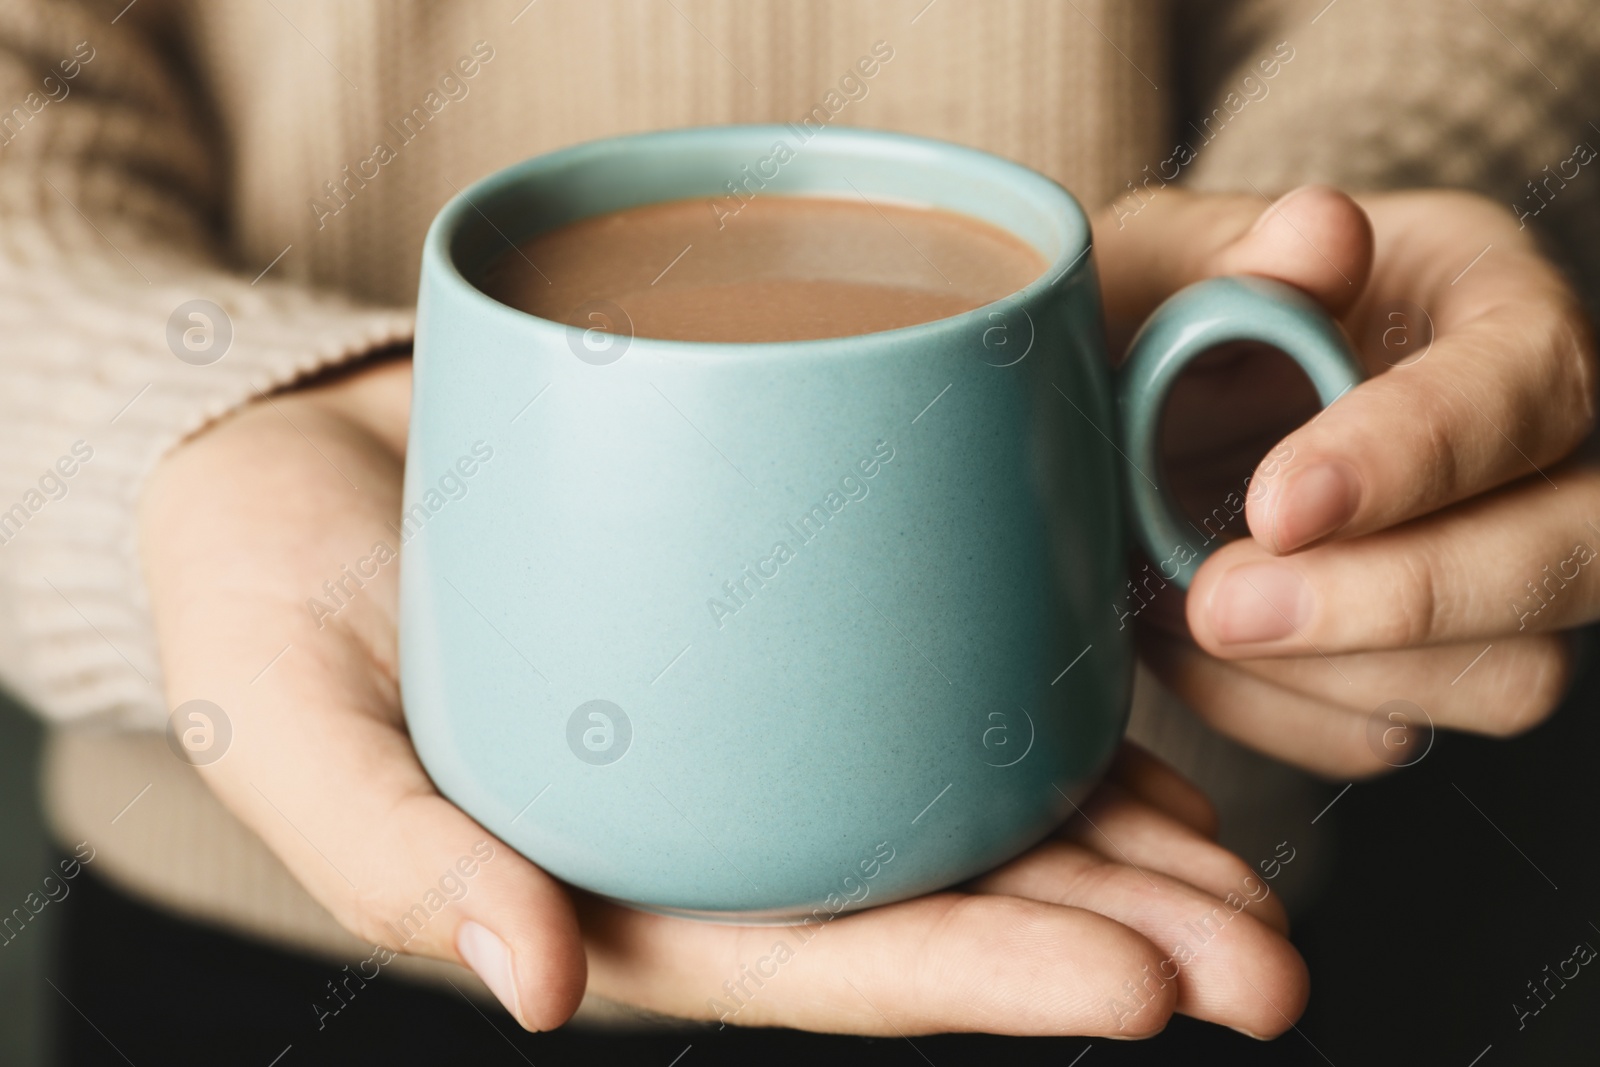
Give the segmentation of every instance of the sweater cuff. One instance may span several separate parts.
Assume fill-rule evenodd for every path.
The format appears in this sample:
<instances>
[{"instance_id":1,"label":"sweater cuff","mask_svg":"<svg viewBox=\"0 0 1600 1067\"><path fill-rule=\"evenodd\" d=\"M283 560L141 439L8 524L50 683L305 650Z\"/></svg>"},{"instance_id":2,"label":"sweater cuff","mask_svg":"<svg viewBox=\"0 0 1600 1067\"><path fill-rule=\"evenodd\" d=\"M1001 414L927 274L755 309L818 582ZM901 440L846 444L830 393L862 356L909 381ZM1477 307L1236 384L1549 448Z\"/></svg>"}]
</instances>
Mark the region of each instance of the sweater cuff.
<instances>
[{"instance_id":1,"label":"sweater cuff","mask_svg":"<svg viewBox=\"0 0 1600 1067\"><path fill-rule=\"evenodd\" d=\"M0 303L19 312L0 316L23 366L6 374L20 388L0 401L0 677L27 703L54 721L96 719L121 728L163 729L168 714L137 545L135 511L144 480L160 458L178 442L253 399L320 371L410 340L414 325L410 310L366 308L295 285L252 284L223 271L193 272L177 281L146 268L147 282L130 271L99 277L44 271L30 282L23 276Z\"/></svg>"}]
</instances>

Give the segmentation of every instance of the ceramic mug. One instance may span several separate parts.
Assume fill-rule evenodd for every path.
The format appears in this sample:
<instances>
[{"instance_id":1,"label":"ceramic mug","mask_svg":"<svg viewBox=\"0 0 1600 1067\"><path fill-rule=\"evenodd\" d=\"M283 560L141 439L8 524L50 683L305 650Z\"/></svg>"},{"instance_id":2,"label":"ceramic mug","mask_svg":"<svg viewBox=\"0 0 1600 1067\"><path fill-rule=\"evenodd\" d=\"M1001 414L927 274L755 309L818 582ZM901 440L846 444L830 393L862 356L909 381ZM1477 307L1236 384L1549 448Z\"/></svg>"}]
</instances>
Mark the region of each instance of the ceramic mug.
<instances>
[{"instance_id":1,"label":"ceramic mug","mask_svg":"<svg viewBox=\"0 0 1600 1067\"><path fill-rule=\"evenodd\" d=\"M1113 385L1086 216L1067 191L1034 171L969 148L880 131L750 126L649 133L584 144L522 162L475 183L447 204L431 226L423 253L402 532L400 649L405 716L418 753L441 792L504 841L565 882L639 908L735 922L811 921L952 886L1023 852L1074 812L1117 749L1131 699L1132 629L1118 613L1126 579L1125 498L1145 549L1183 583L1204 553L1162 488L1155 443L1163 397L1184 363L1216 343L1247 338L1277 345L1305 368L1326 405L1360 378L1340 329L1297 290L1259 279L1221 279L1185 289L1152 316ZM704 197L710 211L753 173L761 196L814 195L934 206L981 219L1025 239L1051 266L1010 298L954 317L867 335L783 343L700 343L631 337L625 309L596 305L584 330L526 314L487 297L473 282L513 241L585 217L651 202Z\"/></svg>"}]
</instances>

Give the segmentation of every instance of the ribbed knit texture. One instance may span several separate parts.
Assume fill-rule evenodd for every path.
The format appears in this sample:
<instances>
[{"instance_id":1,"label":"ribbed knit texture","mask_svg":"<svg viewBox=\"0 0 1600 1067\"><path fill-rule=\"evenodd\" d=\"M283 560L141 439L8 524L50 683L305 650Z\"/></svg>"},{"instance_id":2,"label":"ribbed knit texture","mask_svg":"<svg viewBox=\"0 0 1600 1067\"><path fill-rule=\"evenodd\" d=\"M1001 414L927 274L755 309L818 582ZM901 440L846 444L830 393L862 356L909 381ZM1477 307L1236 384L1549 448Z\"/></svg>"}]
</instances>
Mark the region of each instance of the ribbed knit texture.
<instances>
[{"instance_id":1,"label":"ribbed knit texture","mask_svg":"<svg viewBox=\"0 0 1600 1067\"><path fill-rule=\"evenodd\" d=\"M0 8L0 108L16 103L0 133L0 505L0 646L0 674L47 715L159 726L166 714L131 538L131 511L144 475L163 451L219 414L316 368L406 338L422 238L431 215L457 188L506 163L586 138L665 126L793 119L809 111L881 39L895 55L835 121L945 137L1007 155L1061 180L1093 208L1124 192L1213 109L1285 41L1295 57L1201 149L1186 178L1201 187L1277 191L1313 177L1365 188L1430 182L1485 188L1509 204L1589 136L1583 91L1600 76L1600 20L1581 4L1508 2L1381 4L1373 0L1190 4L1168 62L1170 26L1156 0L904 4L568 1L450 7L369 2L208 5L142 0L110 25L122 5L12 2ZM1537 216L1577 266L1600 271L1595 220L1600 179L1583 172ZM192 298L224 307L235 336L220 362L191 367L168 349L168 317ZM55 501L29 490L78 440L94 452ZM380 141L396 153L369 181L359 176ZM443 90L440 81L462 59L476 70ZM81 57L72 80L58 66Z\"/></svg>"},{"instance_id":2,"label":"ribbed knit texture","mask_svg":"<svg viewBox=\"0 0 1600 1067\"><path fill-rule=\"evenodd\" d=\"M1269 96L1248 105L1193 163L1190 185L1202 190L1258 190L1273 196L1308 180L1328 181L1354 190L1446 186L1478 191L1522 216L1580 283L1592 314L1600 309L1600 158L1583 166L1570 161L1579 142L1600 153L1600 9L1590 0L1310 0L1187 0L1176 5L1181 39L1207 44L1175 53L1194 92L1179 110L1178 134L1194 133L1188 123L1210 113L1229 91L1240 93L1243 79L1276 42L1288 41L1296 57L1269 86Z\"/></svg>"},{"instance_id":3,"label":"ribbed knit texture","mask_svg":"<svg viewBox=\"0 0 1600 1067\"><path fill-rule=\"evenodd\" d=\"M1260 93L1243 82L1285 42L1292 51L1258 97L1229 115L1181 180L1202 188L1277 193L1308 179L1364 188L1442 183L1485 190L1510 205L1580 140L1600 145L1589 119L1600 56L1600 19L1585 0L1296 0L1049 0L772 3L746 0L503 0L467 5L368 0L227 3L3 0L0 20L0 677L50 718L159 729L167 715L133 537L133 512L144 476L172 444L258 394L408 337L421 243L430 217L460 187L501 166L563 145L622 132L696 124L793 120L811 110L879 40L895 55L833 121L941 137L1010 156L1063 182L1093 210L1129 190L1234 94ZM105 859L99 868L137 892L209 918L341 954L359 950L173 759L162 759L158 741L87 732L54 745L50 781L57 832L72 842L92 834ZM1247 808L1264 766L1151 695L1136 707L1134 731L1204 783L1229 808ZM1590 282L1600 271L1600 181L1588 167L1534 220ZM232 320L233 343L220 362L192 367L168 347L168 317L194 298L218 303ZM108 822L145 782L152 788L116 827ZM381 141L395 156L375 170L365 164ZM52 481L58 460L75 474Z\"/></svg>"},{"instance_id":4,"label":"ribbed knit texture","mask_svg":"<svg viewBox=\"0 0 1600 1067\"><path fill-rule=\"evenodd\" d=\"M1139 72L1165 68L1156 0L964 4L858 4L565 2L460 5L340 3L181 4L142 0L111 25L122 4L13 3L0 9L0 105L23 104L0 152L0 512L21 502L27 518L0 549L0 674L35 706L56 719L93 717L157 728L167 717L132 536L132 512L144 474L171 444L263 390L407 336L422 240L431 217L456 189L510 162L584 139L658 127L799 119L881 40L895 53L835 122L901 129L978 145L1042 169L1096 202L1162 142L1164 100ZM232 319L233 345L218 363L191 367L168 348L168 316L190 299L212 300ZM29 510L27 492L78 440L94 452L58 499ZM30 115L24 101L54 84L70 91ZM389 163L363 165L381 141L395 152ZM69 81L57 64L86 55Z\"/></svg>"}]
</instances>

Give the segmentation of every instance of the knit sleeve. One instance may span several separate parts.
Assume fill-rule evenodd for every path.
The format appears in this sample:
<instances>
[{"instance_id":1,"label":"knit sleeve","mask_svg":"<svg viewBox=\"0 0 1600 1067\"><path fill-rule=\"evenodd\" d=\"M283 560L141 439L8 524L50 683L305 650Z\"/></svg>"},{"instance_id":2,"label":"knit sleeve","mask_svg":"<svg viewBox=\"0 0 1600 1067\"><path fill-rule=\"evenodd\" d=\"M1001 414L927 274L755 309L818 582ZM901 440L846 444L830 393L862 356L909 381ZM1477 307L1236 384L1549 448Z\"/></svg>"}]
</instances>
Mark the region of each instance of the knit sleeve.
<instances>
[{"instance_id":1,"label":"knit sleeve","mask_svg":"<svg viewBox=\"0 0 1600 1067\"><path fill-rule=\"evenodd\" d=\"M1477 191L1503 204L1537 230L1579 276L1592 284L1600 275L1600 194L1599 120L1600 23L1591 0L1192 0L1175 6L1177 39L1191 44L1178 50L1190 108L1176 134L1193 148L1186 181L1192 188L1277 194L1306 181L1323 181L1354 190L1442 185Z\"/></svg>"},{"instance_id":2,"label":"knit sleeve","mask_svg":"<svg viewBox=\"0 0 1600 1067\"><path fill-rule=\"evenodd\" d=\"M14 2L0 4L0 360L0 680L41 713L56 720L98 718L118 725L160 727L167 715L135 543L134 511L142 483L155 462L177 442L237 406L326 366L408 340L410 311L360 306L336 295L274 280L271 264L230 262L226 240L226 138L205 126L204 107L185 79L179 34L164 24L167 12L160 4Z\"/></svg>"}]
</instances>

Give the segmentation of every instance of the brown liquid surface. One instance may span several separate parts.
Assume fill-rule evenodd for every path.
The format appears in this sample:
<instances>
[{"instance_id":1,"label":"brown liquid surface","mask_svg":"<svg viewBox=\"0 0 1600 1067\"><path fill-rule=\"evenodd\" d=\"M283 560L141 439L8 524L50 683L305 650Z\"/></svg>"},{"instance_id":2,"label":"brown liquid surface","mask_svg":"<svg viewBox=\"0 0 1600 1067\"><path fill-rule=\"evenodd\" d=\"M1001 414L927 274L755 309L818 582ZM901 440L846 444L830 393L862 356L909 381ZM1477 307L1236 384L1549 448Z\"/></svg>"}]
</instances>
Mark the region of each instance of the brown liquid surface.
<instances>
[{"instance_id":1,"label":"brown liquid surface","mask_svg":"<svg viewBox=\"0 0 1600 1067\"><path fill-rule=\"evenodd\" d=\"M591 301L609 301L626 311L635 336L675 340L766 342L838 337L892 329L955 315L1006 297L1039 277L1048 264L1032 247L996 226L946 211L853 200L771 196L754 198L720 221L703 198L647 205L586 219L528 239L490 264L481 285L484 291L501 302L548 319L588 328L601 321L587 318Z\"/></svg>"}]
</instances>

